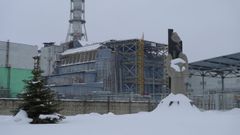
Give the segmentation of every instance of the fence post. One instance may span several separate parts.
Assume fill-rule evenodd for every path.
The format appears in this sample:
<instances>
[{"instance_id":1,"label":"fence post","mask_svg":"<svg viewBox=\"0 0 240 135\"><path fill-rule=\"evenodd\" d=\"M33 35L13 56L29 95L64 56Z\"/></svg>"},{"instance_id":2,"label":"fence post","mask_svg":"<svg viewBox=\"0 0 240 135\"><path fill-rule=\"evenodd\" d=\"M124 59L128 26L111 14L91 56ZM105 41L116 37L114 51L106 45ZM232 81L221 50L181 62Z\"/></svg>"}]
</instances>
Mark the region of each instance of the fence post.
<instances>
[{"instance_id":1,"label":"fence post","mask_svg":"<svg viewBox=\"0 0 240 135\"><path fill-rule=\"evenodd\" d=\"M152 111L152 109L150 99L149 97L148 102L148 112Z\"/></svg>"},{"instance_id":2,"label":"fence post","mask_svg":"<svg viewBox=\"0 0 240 135\"><path fill-rule=\"evenodd\" d=\"M111 112L110 111L110 97L108 95L107 102L107 113Z\"/></svg>"},{"instance_id":3,"label":"fence post","mask_svg":"<svg viewBox=\"0 0 240 135\"><path fill-rule=\"evenodd\" d=\"M129 97L129 104L128 102L129 106L129 114L133 113L132 112L131 99L131 97Z\"/></svg>"}]
</instances>

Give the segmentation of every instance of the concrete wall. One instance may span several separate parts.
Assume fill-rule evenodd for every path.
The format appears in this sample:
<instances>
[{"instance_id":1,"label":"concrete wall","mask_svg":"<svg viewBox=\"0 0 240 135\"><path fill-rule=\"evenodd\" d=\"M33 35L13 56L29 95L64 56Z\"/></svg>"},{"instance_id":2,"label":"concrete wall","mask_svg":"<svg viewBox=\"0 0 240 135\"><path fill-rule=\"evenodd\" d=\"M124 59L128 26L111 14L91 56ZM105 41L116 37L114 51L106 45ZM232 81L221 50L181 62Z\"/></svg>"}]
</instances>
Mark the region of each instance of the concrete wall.
<instances>
[{"instance_id":1,"label":"concrete wall","mask_svg":"<svg viewBox=\"0 0 240 135\"><path fill-rule=\"evenodd\" d=\"M10 42L9 45L9 66L11 66L11 68L29 69L33 69L33 63L34 65L33 56L35 56L39 53L37 53L38 47L36 46L24 44L18 43L14 43ZM0 67L5 67L6 63L6 56L7 46L7 42L1 41L0 41Z\"/></svg>"},{"instance_id":2,"label":"concrete wall","mask_svg":"<svg viewBox=\"0 0 240 135\"><path fill-rule=\"evenodd\" d=\"M28 80L31 75L31 70L33 69L34 63L33 56L37 56L38 54L37 49L39 48L36 46L19 43L14 43L10 42L0 41L0 97L16 97L17 94L23 89L25 84L24 85L23 80ZM9 52L8 57L7 56L7 52ZM7 49L8 47L7 46L9 45L9 49ZM6 93L7 90L7 95Z\"/></svg>"},{"instance_id":3,"label":"concrete wall","mask_svg":"<svg viewBox=\"0 0 240 135\"><path fill-rule=\"evenodd\" d=\"M32 75L31 70L27 69L23 69L11 68L9 69L0 67L0 90L3 89L8 89L8 82L10 86L10 97L16 97L17 94L21 92L24 88L25 86L25 82L24 84L23 80L30 80L30 78ZM9 79L7 79L8 77L8 71L9 73ZM1 94L0 96L1 98Z\"/></svg>"},{"instance_id":4,"label":"concrete wall","mask_svg":"<svg viewBox=\"0 0 240 135\"><path fill-rule=\"evenodd\" d=\"M52 45L52 46L45 47L41 48L40 63L41 70L42 70L45 72L41 75L45 76L48 76L53 74L56 60L57 60L58 54L63 51L61 46Z\"/></svg>"},{"instance_id":5,"label":"concrete wall","mask_svg":"<svg viewBox=\"0 0 240 135\"><path fill-rule=\"evenodd\" d=\"M68 101L64 100L66 101L60 101L61 105L59 107L64 109L59 113L66 115L71 115L92 113L93 112L102 114L106 113L111 112L115 114L124 114L135 113L145 111L152 111L157 105L156 103L148 102L130 102L110 101L112 102L104 101L72 101ZM9 115L13 114L10 112L15 109L22 101L17 99L0 99L0 115Z\"/></svg>"}]
</instances>

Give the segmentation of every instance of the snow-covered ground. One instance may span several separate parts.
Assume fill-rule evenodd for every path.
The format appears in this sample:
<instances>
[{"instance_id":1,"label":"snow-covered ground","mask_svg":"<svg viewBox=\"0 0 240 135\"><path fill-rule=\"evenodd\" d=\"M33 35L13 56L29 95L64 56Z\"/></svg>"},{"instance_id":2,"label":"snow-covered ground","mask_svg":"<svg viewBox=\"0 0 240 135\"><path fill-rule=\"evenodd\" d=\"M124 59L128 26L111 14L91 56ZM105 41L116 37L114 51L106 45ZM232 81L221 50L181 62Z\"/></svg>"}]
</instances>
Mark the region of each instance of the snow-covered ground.
<instances>
[{"instance_id":1,"label":"snow-covered ground","mask_svg":"<svg viewBox=\"0 0 240 135\"><path fill-rule=\"evenodd\" d=\"M235 109L228 111L223 112L217 111L207 111L203 112L199 111L196 107L191 105L189 99L182 95L174 95L170 94L167 98L163 100L155 110L151 112L143 112L135 114L119 115L115 115L110 113L103 115L93 113L89 114L72 116L68 116L65 120L58 124L54 124L36 125L26 123L26 121L19 121L19 118L14 120L13 116L0 116L0 134L3 135L240 135L240 109ZM171 101L171 107L169 105Z\"/></svg>"}]
</instances>

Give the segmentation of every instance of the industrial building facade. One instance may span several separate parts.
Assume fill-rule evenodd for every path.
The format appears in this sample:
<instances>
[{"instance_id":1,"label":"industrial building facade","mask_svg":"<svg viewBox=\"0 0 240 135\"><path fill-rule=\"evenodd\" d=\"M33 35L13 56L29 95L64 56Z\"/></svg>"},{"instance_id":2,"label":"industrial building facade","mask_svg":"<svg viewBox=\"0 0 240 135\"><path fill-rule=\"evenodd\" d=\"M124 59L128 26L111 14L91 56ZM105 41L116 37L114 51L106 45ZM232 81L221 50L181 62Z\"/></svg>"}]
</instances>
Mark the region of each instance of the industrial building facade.
<instances>
[{"instance_id":1,"label":"industrial building facade","mask_svg":"<svg viewBox=\"0 0 240 135\"><path fill-rule=\"evenodd\" d=\"M60 98L76 99L89 96L95 97L110 97L115 96L124 100L128 100L130 96L137 96L142 97L146 96L151 98L160 99L170 92L167 85L168 77L165 71L165 57L167 53L167 45L138 39L130 40L115 40L82 46L80 43L76 44L70 42L59 45L55 45L52 43L45 43L45 46L41 49L40 62L43 73L47 80L47 85L57 92ZM189 79L186 85L188 91L188 95L200 108L211 109L229 109L240 106L239 73L239 65L240 55L237 53L191 63L190 64L190 74ZM37 46L0 41L0 97L14 97L24 89L24 85L23 80L28 80L31 75L34 63L32 57L38 55ZM124 99L120 95L129 96Z\"/></svg>"},{"instance_id":2,"label":"industrial building facade","mask_svg":"<svg viewBox=\"0 0 240 135\"><path fill-rule=\"evenodd\" d=\"M124 40L119 41L113 40L95 44L74 47L71 49L63 49L64 51L58 55L57 61L55 63L55 67L52 75L48 76L48 85L64 98L76 98L82 95L107 94L128 94L151 95L157 95L166 92L166 83L164 67L164 60L167 50L167 45L153 42L136 39Z\"/></svg>"},{"instance_id":3,"label":"industrial building facade","mask_svg":"<svg viewBox=\"0 0 240 135\"><path fill-rule=\"evenodd\" d=\"M202 108L209 109L230 109L236 107L240 107L240 52L232 54L217 57L193 62L189 64L190 72L189 80L187 86L189 93L192 97L196 104L201 104Z\"/></svg>"},{"instance_id":4,"label":"industrial building facade","mask_svg":"<svg viewBox=\"0 0 240 135\"><path fill-rule=\"evenodd\" d=\"M38 47L36 46L28 45L24 44L1 41L0 42L0 97L14 97L23 90L25 84L24 84L23 80L28 80L31 75L31 71L33 68L33 63L34 65L33 59L32 57L37 55L38 53Z\"/></svg>"}]
</instances>

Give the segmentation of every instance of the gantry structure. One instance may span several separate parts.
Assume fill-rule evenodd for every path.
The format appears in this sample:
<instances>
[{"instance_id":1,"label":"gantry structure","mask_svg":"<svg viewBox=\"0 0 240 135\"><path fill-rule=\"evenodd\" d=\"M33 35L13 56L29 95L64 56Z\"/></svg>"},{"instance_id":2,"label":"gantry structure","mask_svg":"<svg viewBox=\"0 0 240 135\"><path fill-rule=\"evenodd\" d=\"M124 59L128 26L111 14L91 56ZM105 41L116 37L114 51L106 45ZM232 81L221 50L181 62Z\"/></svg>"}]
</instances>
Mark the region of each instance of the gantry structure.
<instances>
[{"instance_id":1,"label":"gantry structure","mask_svg":"<svg viewBox=\"0 0 240 135\"><path fill-rule=\"evenodd\" d=\"M165 64L165 57L167 53L167 45L153 42L147 41L143 39L133 39L129 40L116 41L106 42L105 45L113 51L115 56L116 78L118 78L116 82L118 92L123 93L137 93L141 95L155 94L163 92L163 88L166 84L165 73L164 68Z\"/></svg>"}]
</instances>

